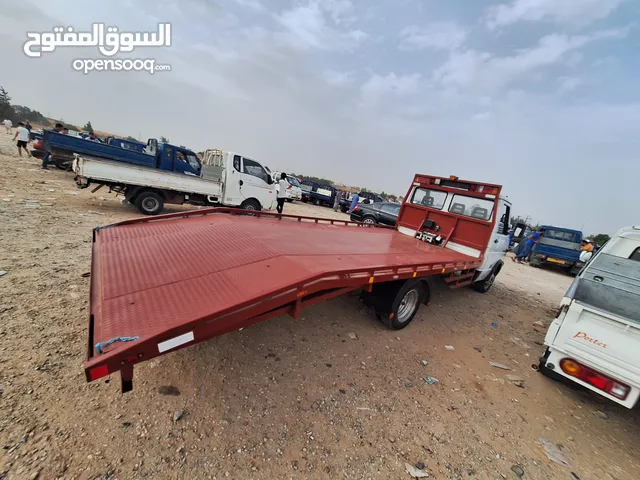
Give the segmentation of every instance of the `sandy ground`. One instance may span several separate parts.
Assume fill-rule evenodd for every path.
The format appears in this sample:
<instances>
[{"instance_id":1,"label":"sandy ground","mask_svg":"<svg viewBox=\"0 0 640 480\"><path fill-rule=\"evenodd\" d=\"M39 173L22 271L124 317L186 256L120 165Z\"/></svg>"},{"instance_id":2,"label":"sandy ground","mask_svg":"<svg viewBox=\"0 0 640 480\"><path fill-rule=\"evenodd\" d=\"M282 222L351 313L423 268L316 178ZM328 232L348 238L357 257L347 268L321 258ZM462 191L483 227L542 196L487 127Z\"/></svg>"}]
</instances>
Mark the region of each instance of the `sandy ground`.
<instances>
[{"instance_id":1,"label":"sandy ground","mask_svg":"<svg viewBox=\"0 0 640 480\"><path fill-rule=\"evenodd\" d=\"M485 295L466 289L452 291L437 287L431 306L423 308L410 326L399 332L388 331L351 295L307 308L298 322L284 316L136 366L133 392L122 395L119 378L87 384L83 376L89 281L91 228L139 216L109 193L76 190L69 172L40 170L38 161L18 158L3 131L0 138L0 269L8 272L0 280L0 479L282 479L410 479L404 465L422 463L431 478L515 479L514 466L521 468L525 479L638 479L640 415L543 377L529 368L541 353L544 330L533 325L536 320L548 322L571 279L561 274L508 262L492 291ZM571 468L550 462L539 443L540 437L554 443L570 461ZM287 203L285 212L346 218L325 208ZM507 372L523 378L524 389L504 380ZM493 360L514 368L510 373L487 365ZM428 375L440 380L431 386L422 378ZM169 385L178 395L166 395Z\"/></svg>"}]
</instances>

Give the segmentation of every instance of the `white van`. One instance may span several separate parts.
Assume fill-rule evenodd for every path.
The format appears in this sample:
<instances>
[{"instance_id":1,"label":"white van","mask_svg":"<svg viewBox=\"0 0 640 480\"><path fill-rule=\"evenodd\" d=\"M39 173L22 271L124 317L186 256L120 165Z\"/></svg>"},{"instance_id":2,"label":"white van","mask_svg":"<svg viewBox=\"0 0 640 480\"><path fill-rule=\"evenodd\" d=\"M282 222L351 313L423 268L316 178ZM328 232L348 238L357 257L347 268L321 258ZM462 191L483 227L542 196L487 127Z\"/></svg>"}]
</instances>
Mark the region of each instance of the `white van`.
<instances>
[{"instance_id":1,"label":"white van","mask_svg":"<svg viewBox=\"0 0 640 480\"><path fill-rule=\"evenodd\" d=\"M632 408L637 404L640 393L640 226L623 228L595 254L575 279L562 301L558 314L551 324L545 338L546 351L540 362L540 371L546 374L554 372L628 408Z\"/></svg>"}]
</instances>

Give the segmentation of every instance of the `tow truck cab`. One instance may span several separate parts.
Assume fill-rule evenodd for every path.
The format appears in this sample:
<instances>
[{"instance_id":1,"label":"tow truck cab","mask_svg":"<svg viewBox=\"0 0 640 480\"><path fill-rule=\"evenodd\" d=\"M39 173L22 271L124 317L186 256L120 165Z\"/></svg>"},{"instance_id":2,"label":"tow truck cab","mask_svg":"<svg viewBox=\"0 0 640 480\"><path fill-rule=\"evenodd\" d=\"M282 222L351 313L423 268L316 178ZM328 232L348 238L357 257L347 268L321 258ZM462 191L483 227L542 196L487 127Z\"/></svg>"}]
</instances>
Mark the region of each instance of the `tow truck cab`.
<instances>
[{"instance_id":1,"label":"tow truck cab","mask_svg":"<svg viewBox=\"0 0 640 480\"><path fill-rule=\"evenodd\" d=\"M485 292L490 289L502 268L504 256L509 247L509 223L511 204L507 198L500 196L501 186L460 180L453 175L447 179L417 175L406 196L399 215L397 226L398 232L477 258L483 258L482 265L476 269L473 279L473 287L477 290ZM464 222L459 221L459 217L449 215L455 214L465 218Z\"/></svg>"}]
</instances>

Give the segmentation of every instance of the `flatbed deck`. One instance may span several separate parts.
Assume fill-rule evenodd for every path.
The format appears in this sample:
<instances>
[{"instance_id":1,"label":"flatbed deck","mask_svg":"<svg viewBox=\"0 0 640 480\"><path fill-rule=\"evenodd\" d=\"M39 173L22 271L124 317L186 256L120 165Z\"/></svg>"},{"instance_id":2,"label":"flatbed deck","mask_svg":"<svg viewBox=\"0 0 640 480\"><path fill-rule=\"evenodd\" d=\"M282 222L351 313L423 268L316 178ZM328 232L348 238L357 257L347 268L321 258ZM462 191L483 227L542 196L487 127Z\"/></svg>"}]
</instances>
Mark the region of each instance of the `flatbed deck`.
<instances>
[{"instance_id":1,"label":"flatbed deck","mask_svg":"<svg viewBox=\"0 0 640 480\"><path fill-rule=\"evenodd\" d=\"M260 212L257 216L242 216L230 209L216 208L134 220L94 230L93 242L89 333L86 368L88 382L118 371L122 373L123 391L130 390L134 364L258 322L277 315L288 314L297 317L302 307L361 288L370 289L373 283L474 270L483 260L442 247L428 244L389 228L372 227L345 221L314 219Z\"/></svg>"}]
</instances>

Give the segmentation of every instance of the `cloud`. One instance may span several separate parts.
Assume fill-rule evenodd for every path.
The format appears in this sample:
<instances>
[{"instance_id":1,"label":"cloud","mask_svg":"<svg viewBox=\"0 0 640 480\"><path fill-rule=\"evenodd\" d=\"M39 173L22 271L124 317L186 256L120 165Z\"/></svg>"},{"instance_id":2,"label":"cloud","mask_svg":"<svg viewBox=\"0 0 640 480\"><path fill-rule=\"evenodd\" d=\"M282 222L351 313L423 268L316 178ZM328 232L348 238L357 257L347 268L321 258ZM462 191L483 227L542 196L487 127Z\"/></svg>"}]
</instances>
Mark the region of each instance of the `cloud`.
<instances>
[{"instance_id":1,"label":"cloud","mask_svg":"<svg viewBox=\"0 0 640 480\"><path fill-rule=\"evenodd\" d=\"M463 45L467 37L467 31L455 22L441 22L431 24L425 27L412 26L406 27L401 31L400 36L402 39L401 48L406 49L416 49L431 48L441 50L450 50L458 48Z\"/></svg>"},{"instance_id":2,"label":"cloud","mask_svg":"<svg viewBox=\"0 0 640 480\"><path fill-rule=\"evenodd\" d=\"M473 114L473 118L476 120L481 121L485 121L490 119L491 115L491 113L487 111L484 112Z\"/></svg>"},{"instance_id":3,"label":"cloud","mask_svg":"<svg viewBox=\"0 0 640 480\"><path fill-rule=\"evenodd\" d=\"M575 89L588 83L585 79L580 77L565 76L559 78L558 81L559 85L558 90L561 93L569 92Z\"/></svg>"},{"instance_id":4,"label":"cloud","mask_svg":"<svg viewBox=\"0 0 640 480\"><path fill-rule=\"evenodd\" d=\"M257 12L262 12L266 11L266 8L257 0L233 0L233 3L234 2L240 6L243 7L253 10Z\"/></svg>"},{"instance_id":5,"label":"cloud","mask_svg":"<svg viewBox=\"0 0 640 480\"><path fill-rule=\"evenodd\" d=\"M462 87L473 87L495 89L503 87L517 80L542 68L557 64L569 53L599 40L620 38L628 34L628 28L597 31L589 35L570 36L562 34L553 34L542 37L536 46L526 49L519 50L514 56L499 57L489 53L470 50L459 52L452 52L446 62L434 72L435 79L446 85L456 85Z\"/></svg>"},{"instance_id":6,"label":"cloud","mask_svg":"<svg viewBox=\"0 0 640 480\"><path fill-rule=\"evenodd\" d=\"M332 70L325 70L322 74L323 79L329 84L335 86L347 86L353 84L355 80L355 76L353 72L340 72Z\"/></svg>"},{"instance_id":7,"label":"cloud","mask_svg":"<svg viewBox=\"0 0 640 480\"><path fill-rule=\"evenodd\" d=\"M619 7L626 0L514 0L509 3L504 3L492 6L487 9L485 17L485 23L488 28L493 29L510 25L523 21L552 21L558 23L585 25L606 17Z\"/></svg>"},{"instance_id":8,"label":"cloud","mask_svg":"<svg viewBox=\"0 0 640 480\"><path fill-rule=\"evenodd\" d=\"M276 16L277 21L286 29L285 37L292 46L301 49L309 49L345 51L352 51L367 39L368 35L360 29L343 29L340 25L344 7L340 7L343 2L328 2L324 3L310 2L308 4L289 9Z\"/></svg>"},{"instance_id":9,"label":"cloud","mask_svg":"<svg viewBox=\"0 0 640 480\"><path fill-rule=\"evenodd\" d=\"M405 75L400 75L392 72L384 76L373 73L360 88L363 104L367 106L371 106L376 104L385 97L390 96L400 97L414 94L418 92L422 78L422 74L416 73Z\"/></svg>"}]
</instances>

